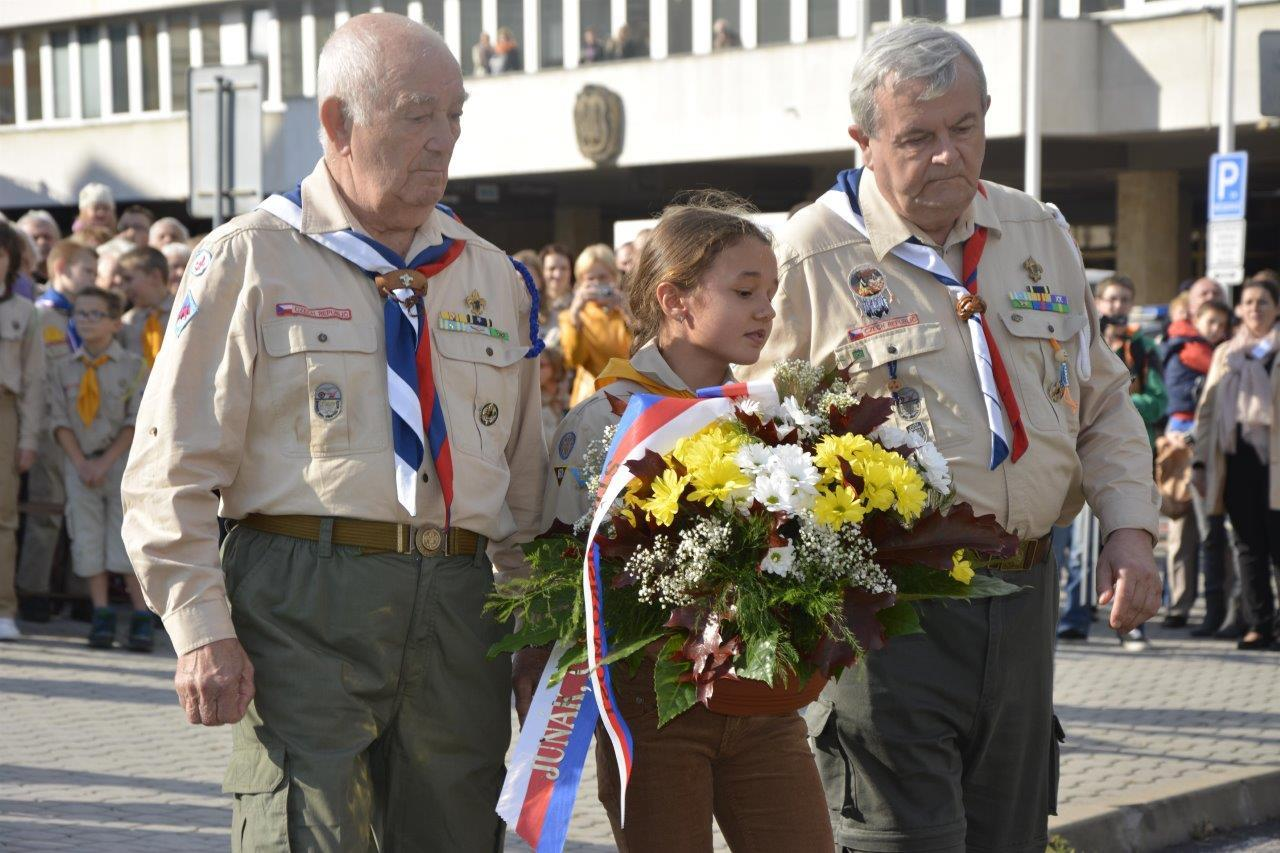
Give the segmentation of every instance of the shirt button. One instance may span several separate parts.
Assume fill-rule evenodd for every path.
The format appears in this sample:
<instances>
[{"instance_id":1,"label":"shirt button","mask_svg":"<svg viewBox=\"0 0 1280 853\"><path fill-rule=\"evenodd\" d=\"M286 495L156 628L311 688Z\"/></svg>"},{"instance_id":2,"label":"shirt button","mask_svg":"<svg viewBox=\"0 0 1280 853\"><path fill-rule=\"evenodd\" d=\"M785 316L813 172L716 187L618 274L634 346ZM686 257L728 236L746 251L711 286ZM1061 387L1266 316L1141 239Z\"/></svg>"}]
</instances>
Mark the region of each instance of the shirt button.
<instances>
[{"instance_id":1,"label":"shirt button","mask_svg":"<svg viewBox=\"0 0 1280 853\"><path fill-rule=\"evenodd\" d=\"M1018 313L1012 313L1011 316L1011 320L1015 322L1021 322L1023 319L1022 315Z\"/></svg>"},{"instance_id":2,"label":"shirt button","mask_svg":"<svg viewBox=\"0 0 1280 853\"><path fill-rule=\"evenodd\" d=\"M421 478L423 483L428 483L429 481L429 474L424 472L423 474L422 472Z\"/></svg>"},{"instance_id":3,"label":"shirt button","mask_svg":"<svg viewBox=\"0 0 1280 853\"><path fill-rule=\"evenodd\" d=\"M486 354L489 356L493 356L494 352L492 348L493 347L486 347Z\"/></svg>"},{"instance_id":4,"label":"shirt button","mask_svg":"<svg viewBox=\"0 0 1280 853\"><path fill-rule=\"evenodd\" d=\"M889 345L886 349L889 354L895 354L898 352L897 347L893 345Z\"/></svg>"},{"instance_id":5,"label":"shirt button","mask_svg":"<svg viewBox=\"0 0 1280 853\"><path fill-rule=\"evenodd\" d=\"M326 333L320 333L318 336L318 340L323 343L328 341L328 337Z\"/></svg>"},{"instance_id":6,"label":"shirt button","mask_svg":"<svg viewBox=\"0 0 1280 853\"><path fill-rule=\"evenodd\" d=\"M155 437L158 433L158 432L157 428L153 426L149 430L149 435Z\"/></svg>"},{"instance_id":7,"label":"shirt button","mask_svg":"<svg viewBox=\"0 0 1280 853\"><path fill-rule=\"evenodd\" d=\"M1052 333L1053 331L1054 333L1055 329L1054 325L1051 324L1047 326L1048 331Z\"/></svg>"}]
</instances>

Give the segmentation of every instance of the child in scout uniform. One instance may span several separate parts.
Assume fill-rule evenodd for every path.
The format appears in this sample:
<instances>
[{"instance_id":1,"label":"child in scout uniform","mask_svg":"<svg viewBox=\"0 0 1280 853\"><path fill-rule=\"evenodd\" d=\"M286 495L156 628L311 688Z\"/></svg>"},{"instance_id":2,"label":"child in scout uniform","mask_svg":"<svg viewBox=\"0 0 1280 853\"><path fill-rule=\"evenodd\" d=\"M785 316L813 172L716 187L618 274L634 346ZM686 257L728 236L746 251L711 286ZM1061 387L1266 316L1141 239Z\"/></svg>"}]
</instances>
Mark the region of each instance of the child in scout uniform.
<instances>
[{"instance_id":1,"label":"child in scout uniform","mask_svg":"<svg viewBox=\"0 0 1280 853\"><path fill-rule=\"evenodd\" d=\"M62 468L62 453L49 429L40 429L36 461L27 475L27 502L36 509L27 513L17 574L17 586L22 596L21 611L23 619L46 623L51 615L49 594L53 560L62 526L61 508L65 501ZM47 259L48 285L35 301L44 349L47 383L54 364L78 349L79 339L71 318L72 300L76 292L95 283L97 259L93 249L74 239L64 239L53 245ZM46 386L45 396L47 401L51 386Z\"/></svg>"},{"instance_id":2,"label":"child in scout uniform","mask_svg":"<svg viewBox=\"0 0 1280 853\"><path fill-rule=\"evenodd\" d=\"M139 355L125 351L114 338L121 326L121 302L113 292L88 287L75 296L73 316L83 344L79 353L56 363L51 371L50 427L65 456L63 480L67 494L66 511L72 545L73 570L87 580L94 609L88 644L95 648L109 648L115 643L116 613L108 605L108 572L123 575L134 609L127 640L130 650L151 652L153 645L152 621L121 539L122 512L120 484L134 431L134 421L148 371Z\"/></svg>"},{"instance_id":3,"label":"child in scout uniform","mask_svg":"<svg viewBox=\"0 0 1280 853\"><path fill-rule=\"evenodd\" d=\"M20 478L35 463L44 403L45 364L38 317L32 303L14 293L22 251L20 233L7 223L0 222L0 640L16 640L21 636L15 621L17 607L14 582L16 555L17 508Z\"/></svg>"},{"instance_id":4,"label":"child in scout uniform","mask_svg":"<svg viewBox=\"0 0 1280 853\"><path fill-rule=\"evenodd\" d=\"M708 708L698 704L659 730L653 684L654 652L632 677L615 669L612 682L634 739L634 767L628 784L625 827L621 824L617 762L606 738L597 737L599 796L608 813L618 847L631 853L711 850L713 816L732 849L828 853L834 846L820 781L806 742L806 728L795 710L813 699L822 686L814 681L797 690L775 690L746 681L721 684ZM777 268L766 233L730 209L692 205L666 209L630 277L629 302L637 321L636 347L629 360L613 358L595 380L596 391L567 414L550 445L551 469L544 506L544 528L556 521L571 525L590 509L591 498L580 470L587 449L619 420L605 394L625 400L635 392L691 397L694 389L730 382L729 364L754 364L775 320L770 300L777 287ZM682 829L676 837L671 832L671 806L679 803ZM517 710L528 707L517 689Z\"/></svg>"},{"instance_id":5,"label":"child in scout uniform","mask_svg":"<svg viewBox=\"0 0 1280 853\"><path fill-rule=\"evenodd\" d=\"M169 269L165 257L158 249L143 247L126 252L119 260L117 269L132 307L124 314L119 340L126 350L140 355L148 369L153 365L161 345L174 299L169 290Z\"/></svg>"}]
</instances>

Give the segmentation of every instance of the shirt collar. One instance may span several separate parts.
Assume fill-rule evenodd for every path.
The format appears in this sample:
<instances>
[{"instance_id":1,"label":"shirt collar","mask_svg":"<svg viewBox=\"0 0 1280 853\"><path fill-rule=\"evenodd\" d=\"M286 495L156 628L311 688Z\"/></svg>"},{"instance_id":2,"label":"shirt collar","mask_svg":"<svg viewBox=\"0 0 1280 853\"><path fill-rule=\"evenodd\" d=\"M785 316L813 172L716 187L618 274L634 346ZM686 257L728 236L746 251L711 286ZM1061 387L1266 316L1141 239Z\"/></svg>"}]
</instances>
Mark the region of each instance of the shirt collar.
<instances>
[{"instance_id":1,"label":"shirt collar","mask_svg":"<svg viewBox=\"0 0 1280 853\"><path fill-rule=\"evenodd\" d=\"M868 169L864 169L858 185L858 202L861 207L870 243L877 260L882 260L893 248L914 237L925 245L946 250L972 236L976 224L984 226L997 236L1001 233L1000 221L988 197L977 192L969 206L957 221L941 247L936 246L929 237L898 214L880 192L874 174Z\"/></svg>"},{"instance_id":2,"label":"shirt collar","mask_svg":"<svg viewBox=\"0 0 1280 853\"><path fill-rule=\"evenodd\" d=\"M312 172L301 182L302 212L302 234L330 233L349 229L366 236L370 236L343 200L322 157ZM469 232L459 223L436 207L416 232L406 256L411 258L428 247L439 244L443 237L466 239Z\"/></svg>"},{"instance_id":3,"label":"shirt collar","mask_svg":"<svg viewBox=\"0 0 1280 853\"><path fill-rule=\"evenodd\" d=\"M640 372L660 383L675 390L686 391L694 391L675 372L660 352L655 339L651 339L640 348L630 359L633 367ZM725 384L735 381L731 370L726 372L723 382Z\"/></svg>"},{"instance_id":4,"label":"shirt collar","mask_svg":"<svg viewBox=\"0 0 1280 853\"><path fill-rule=\"evenodd\" d=\"M91 355L86 348L82 348L80 353L83 359L91 362L102 356L106 356L109 361L119 361L124 352L124 350L118 341L113 339L107 348L98 356Z\"/></svg>"}]
</instances>

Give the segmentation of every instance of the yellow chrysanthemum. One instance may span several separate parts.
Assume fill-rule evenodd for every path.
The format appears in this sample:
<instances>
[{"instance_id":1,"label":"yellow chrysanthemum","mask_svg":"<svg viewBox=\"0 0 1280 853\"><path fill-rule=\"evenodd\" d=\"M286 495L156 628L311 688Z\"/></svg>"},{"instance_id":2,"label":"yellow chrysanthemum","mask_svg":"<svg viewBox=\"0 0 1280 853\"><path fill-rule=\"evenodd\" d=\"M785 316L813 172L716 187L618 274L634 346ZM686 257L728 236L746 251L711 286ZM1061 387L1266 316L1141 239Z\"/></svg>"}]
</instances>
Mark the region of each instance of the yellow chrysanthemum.
<instances>
[{"instance_id":1,"label":"yellow chrysanthemum","mask_svg":"<svg viewBox=\"0 0 1280 853\"><path fill-rule=\"evenodd\" d=\"M841 479L842 475L840 461L844 460L852 465L858 459L860 454L866 454L874 445L865 436L846 434L841 435L825 435L815 446L814 453L815 463L823 475L822 482L833 482Z\"/></svg>"},{"instance_id":2,"label":"yellow chrysanthemum","mask_svg":"<svg viewBox=\"0 0 1280 853\"><path fill-rule=\"evenodd\" d=\"M690 436L680 439L670 455L688 469L708 464L721 458L733 456L745 439L745 435L726 423L717 421Z\"/></svg>"},{"instance_id":3,"label":"yellow chrysanthemum","mask_svg":"<svg viewBox=\"0 0 1280 853\"><path fill-rule=\"evenodd\" d=\"M863 497L867 505L871 509L882 511L888 510L894 505L895 497L891 469L882 462L865 460L860 460L861 464L855 469L855 473L859 473L864 479L864 493Z\"/></svg>"},{"instance_id":4,"label":"yellow chrysanthemum","mask_svg":"<svg viewBox=\"0 0 1280 853\"><path fill-rule=\"evenodd\" d=\"M975 573L971 563L965 558L963 548L954 552L952 557L953 567L950 573L951 577L964 584L969 584Z\"/></svg>"},{"instance_id":5,"label":"yellow chrysanthemum","mask_svg":"<svg viewBox=\"0 0 1280 853\"><path fill-rule=\"evenodd\" d=\"M919 517L926 503L927 495L922 478L915 469L905 463L891 470L891 479L896 497L896 507L905 520L910 521Z\"/></svg>"},{"instance_id":6,"label":"yellow chrysanthemum","mask_svg":"<svg viewBox=\"0 0 1280 853\"><path fill-rule=\"evenodd\" d=\"M819 522L838 531L845 523L860 523L868 512L867 506L858 499L853 489L846 486L839 486L829 491L825 490L820 491L814 503L814 514Z\"/></svg>"},{"instance_id":7,"label":"yellow chrysanthemum","mask_svg":"<svg viewBox=\"0 0 1280 853\"><path fill-rule=\"evenodd\" d=\"M667 526L671 524L678 510L680 496L689 482L688 476L680 477L672 469L668 469L659 477L654 479L651 485L653 493L651 498L643 502L642 507L659 526Z\"/></svg>"},{"instance_id":8,"label":"yellow chrysanthemum","mask_svg":"<svg viewBox=\"0 0 1280 853\"><path fill-rule=\"evenodd\" d=\"M734 491L749 486L749 480L732 458L728 456L721 456L703 464L689 467L688 473L693 489L689 496L689 501L702 501L709 506L714 502L727 500Z\"/></svg>"}]
</instances>

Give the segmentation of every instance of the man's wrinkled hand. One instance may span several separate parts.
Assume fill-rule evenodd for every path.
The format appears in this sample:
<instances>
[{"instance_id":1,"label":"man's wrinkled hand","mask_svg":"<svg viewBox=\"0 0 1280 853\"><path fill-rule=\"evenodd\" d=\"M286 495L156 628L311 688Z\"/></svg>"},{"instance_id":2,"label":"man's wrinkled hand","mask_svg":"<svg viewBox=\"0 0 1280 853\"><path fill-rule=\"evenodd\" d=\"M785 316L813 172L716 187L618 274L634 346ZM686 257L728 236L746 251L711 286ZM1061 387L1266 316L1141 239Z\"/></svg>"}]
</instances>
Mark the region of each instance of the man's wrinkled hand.
<instances>
[{"instance_id":1,"label":"man's wrinkled hand","mask_svg":"<svg viewBox=\"0 0 1280 853\"><path fill-rule=\"evenodd\" d=\"M242 719L254 694L254 669L238 639L230 638L213 642L186 653L179 658L175 678L175 687L189 723L210 726L234 723Z\"/></svg>"},{"instance_id":2,"label":"man's wrinkled hand","mask_svg":"<svg viewBox=\"0 0 1280 853\"><path fill-rule=\"evenodd\" d=\"M550 657L551 650L549 646L521 648L514 654L512 664L512 684L517 714L522 727L543 672Z\"/></svg>"},{"instance_id":3,"label":"man's wrinkled hand","mask_svg":"<svg viewBox=\"0 0 1280 853\"><path fill-rule=\"evenodd\" d=\"M1162 595L1162 581L1154 559L1154 545L1148 532L1137 529L1118 529L1111 534L1098 557L1097 574L1098 601L1100 605L1111 604L1110 626L1121 633L1133 630L1155 615L1161 605Z\"/></svg>"}]
</instances>

